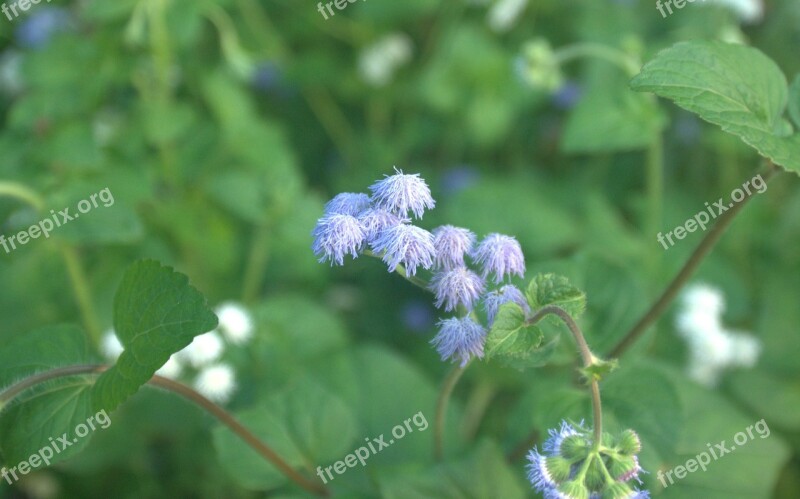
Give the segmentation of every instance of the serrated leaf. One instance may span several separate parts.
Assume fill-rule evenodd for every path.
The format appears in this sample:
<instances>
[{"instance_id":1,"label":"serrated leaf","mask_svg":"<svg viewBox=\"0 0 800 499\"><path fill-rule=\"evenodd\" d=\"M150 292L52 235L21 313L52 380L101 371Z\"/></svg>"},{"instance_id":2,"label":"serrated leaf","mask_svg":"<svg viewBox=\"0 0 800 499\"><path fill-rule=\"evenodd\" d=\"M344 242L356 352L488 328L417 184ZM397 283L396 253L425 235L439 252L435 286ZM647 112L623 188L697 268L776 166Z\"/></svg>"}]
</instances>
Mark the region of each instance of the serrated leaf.
<instances>
[{"instance_id":1,"label":"serrated leaf","mask_svg":"<svg viewBox=\"0 0 800 499\"><path fill-rule=\"evenodd\" d=\"M308 379L304 379L281 393L273 395L256 407L237 414L237 418L257 436L269 445L293 467L304 468L313 474L317 465L325 466L345 457L353 448L356 435L356 418L348 406L339 398ZM226 427L220 426L214 430L214 442L223 468L241 485L249 489L262 490L279 486L286 483L288 479Z\"/></svg>"},{"instance_id":2,"label":"serrated leaf","mask_svg":"<svg viewBox=\"0 0 800 499\"><path fill-rule=\"evenodd\" d=\"M661 52L643 67L641 72L631 81L633 90L650 92L673 101L679 106L720 127L725 131L739 137L765 157L789 170L800 173L800 134L782 137L783 121L782 116L787 104L787 85L785 77L775 63L758 50L750 47L719 42L694 41L679 43Z\"/></svg>"},{"instance_id":3,"label":"serrated leaf","mask_svg":"<svg viewBox=\"0 0 800 499\"><path fill-rule=\"evenodd\" d=\"M217 319L202 294L190 285L187 277L152 260L144 260L135 263L126 271L114 300L114 329L125 349L115 365L99 377L94 392L96 407L111 411L145 384L161 366L165 364L172 354L186 347L195 336L213 329L217 324Z\"/></svg>"},{"instance_id":4,"label":"serrated leaf","mask_svg":"<svg viewBox=\"0 0 800 499\"><path fill-rule=\"evenodd\" d=\"M789 102L788 106L789 114L797 130L800 130L800 73L795 78L789 89Z\"/></svg>"},{"instance_id":5,"label":"serrated leaf","mask_svg":"<svg viewBox=\"0 0 800 499\"><path fill-rule=\"evenodd\" d=\"M538 327L526 325L525 313L517 303L506 303L501 306L486 340L484 348L487 360L497 359L509 367L521 368L539 364L542 358L537 353L544 336Z\"/></svg>"},{"instance_id":6,"label":"serrated leaf","mask_svg":"<svg viewBox=\"0 0 800 499\"><path fill-rule=\"evenodd\" d=\"M536 275L530 282L527 289L526 294L531 309L535 311L547 305L555 305L565 310L568 314L574 318L579 317L584 311L586 304L586 298L584 293L572 285L567 278L548 273Z\"/></svg>"}]
</instances>

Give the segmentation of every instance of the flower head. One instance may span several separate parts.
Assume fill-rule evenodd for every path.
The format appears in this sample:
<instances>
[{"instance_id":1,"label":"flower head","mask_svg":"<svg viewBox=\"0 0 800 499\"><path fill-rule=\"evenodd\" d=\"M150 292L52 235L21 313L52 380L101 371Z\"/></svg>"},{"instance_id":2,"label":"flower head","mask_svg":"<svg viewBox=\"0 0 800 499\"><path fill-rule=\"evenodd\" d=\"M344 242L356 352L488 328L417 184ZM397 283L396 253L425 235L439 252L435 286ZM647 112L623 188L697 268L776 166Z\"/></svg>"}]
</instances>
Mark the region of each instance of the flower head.
<instances>
[{"instance_id":1,"label":"flower head","mask_svg":"<svg viewBox=\"0 0 800 499\"><path fill-rule=\"evenodd\" d=\"M472 253L472 257L475 262L482 266L484 279L491 273L495 273L495 282L500 284L506 275L516 274L521 277L525 274L525 261L520 244L516 239L510 236L493 233L486 236Z\"/></svg>"},{"instance_id":2,"label":"flower head","mask_svg":"<svg viewBox=\"0 0 800 499\"><path fill-rule=\"evenodd\" d=\"M362 248L365 240L365 229L357 219L351 215L333 213L323 216L318 222L312 233L315 239L312 248L316 255L320 256L319 261L330 260L331 264L343 265L345 255L350 254L353 258L357 258L359 252Z\"/></svg>"},{"instance_id":3,"label":"flower head","mask_svg":"<svg viewBox=\"0 0 800 499\"><path fill-rule=\"evenodd\" d=\"M431 282L431 289L434 293L436 297L436 306L440 308L444 305L445 311L452 311L459 305L464 305L467 310L472 310L474 302L478 300L484 289L484 281L475 273L465 267L458 267L451 270L445 270L434 275Z\"/></svg>"},{"instance_id":4,"label":"flower head","mask_svg":"<svg viewBox=\"0 0 800 499\"><path fill-rule=\"evenodd\" d=\"M325 205L325 214L335 214L350 215L357 218L361 213L370 207L371 202L368 194L344 192L337 195Z\"/></svg>"},{"instance_id":5,"label":"flower head","mask_svg":"<svg viewBox=\"0 0 800 499\"><path fill-rule=\"evenodd\" d=\"M504 285L498 289L487 293L484 298L483 302L485 311L487 315L487 323L491 326L501 305L511 302L517 304L522 308L526 315L530 313L530 308L524 295L516 286L510 285Z\"/></svg>"},{"instance_id":6,"label":"flower head","mask_svg":"<svg viewBox=\"0 0 800 499\"><path fill-rule=\"evenodd\" d=\"M483 348L486 333L485 328L468 317L443 319L439 322L440 330L431 342L441 357L443 361L460 359L460 364L463 368L472 357L482 358L484 354Z\"/></svg>"},{"instance_id":7,"label":"flower head","mask_svg":"<svg viewBox=\"0 0 800 499\"><path fill-rule=\"evenodd\" d=\"M224 350L224 343L215 330L195 337L191 343L177 354L180 360L184 360L194 367L201 367L217 360L222 354Z\"/></svg>"},{"instance_id":8,"label":"flower head","mask_svg":"<svg viewBox=\"0 0 800 499\"><path fill-rule=\"evenodd\" d=\"M399 264L403 264L408 275L412 276L416 274L416 269L420 266L426 269L432 268L435 255L432 234L423 229L406 223L402 223L382 231L372 244L372 249L378 253L383 253L383 260L389 267L389 272L394 272Z\"/></svg>"},{"instance_id":9,"label":"flower head","mask_svg":"<svg viewBox=\"0 0 800 499\"><path fill-rule=\"evenodd\" d=\"M235 373L232 368L226 364L217 364L211 366L205 367L199 374L195 381L195 388L203 395L214 402L223 403L228 402L236 387Z\"/></svg>"},{"instance_id":10,"label":"flower head","mask_svg":"<svg viewBox=\"0 0 800 499\"><path fill-rule=\"evenodd\" d=\"M401 217L405 218L410 210L416 218L421 218L425 209L431 209L435 207L435 202L432 197L429 187L419 174L405 174L395 167L395 174L378 181L370 187L373 202L376 207L384 209Z\"/></svg>"},{"instance_id":11,"label":"flower head","mask_svg":"<svg viewBox=\"0 0 800 499\"><path fill-rule=\"evenodd\" d=\"M436 250L436 266L445 269L451 269L464 266L464 257L472 248L476 239L476 235L467 229L457 227L450 225L444 225L433 230L434 242L434 246Z\"/></svg>"},{"instance_id":12,"label":"flower head","mask_svg":"<svg viewBox=\"0 0 800 499\"><path fill-rule=\"evenodd\" d=\"M240 304L233 302L225 302L217 307L216 312L219 319L219 329L227 340L235 344L242 344L247 342L252 336L254 327L252 317L248 311Z\"/></svg>"},{"instance_id":13,"label":"flower head","mask_svg":"<svg viewBox=\"0 0 800 499\"><path fill-rule=\"evenodd\" d=\"M408 221L386 210L379 208L368 208L360 214L359 219L364 229L366 237L366 242L371 244L382 231Z\"/></svg>"}]
</instances>

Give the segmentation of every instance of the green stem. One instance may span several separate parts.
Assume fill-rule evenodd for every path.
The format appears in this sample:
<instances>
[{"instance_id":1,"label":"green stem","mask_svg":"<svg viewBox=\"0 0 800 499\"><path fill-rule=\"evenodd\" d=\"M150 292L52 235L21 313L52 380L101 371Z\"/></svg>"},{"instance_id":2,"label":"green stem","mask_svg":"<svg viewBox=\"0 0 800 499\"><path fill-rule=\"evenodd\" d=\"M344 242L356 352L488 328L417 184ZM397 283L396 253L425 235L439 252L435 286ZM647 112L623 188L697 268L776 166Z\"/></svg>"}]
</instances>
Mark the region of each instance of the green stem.
<instances>
[{"instance_id":1,"label":"green stem","mask_svg":"<svg viewBox=\"0 0 800 499\"><path fill-rule=\"evenodd\" d=\"M650 145L647 151L647 194L649 207L648 208L648 223L645 224L647 228L648 234L655 234L659 233L662 220L663 200L663 140L660 134L657 134L655 139ZM659 258L654 258L651 262L651 269L653 274L657 274Z\"/></svg>"},{"instance_id":2,"label":"green stem","mask_svg":"<svg viewBox=\"0 0 800 499\"><path fill-rule=\"evenodd\" d=\"M562 65L572 60L584 57L589 57L602 59L616 65L629 75L633 76L639 72L641 65L639 61L628 54L624 52L606 45L590 42L583 42L570 45L561 48L555 51L555 57L557 64Z\"/></svg>"},{"instance_id":3,"label":"green stem","mask_svg":"<svg viewBox=\"0 0 800 499\"><path fill-rule=\"evenodd\" d=\"M291 480L304 489L309 492L322 497L329 497L329 491L323 486L305 477L295 470L270 447L241 424L235 417L219 406L191 388L172 380L155 375L147 384L173 392L189 400L205 410L226 426L240 438ZM94 365L77 365L59 368L31 376L12 386L0 393L0 410L18 395L26 390L43 382L69 376L99 374L107 370L108 366Z\"/></svg>"},{"instance_id":4,"label":"green stem","mask_svg":"<svg viewBox=\"0 0 800 499\"><path fill-rule=\"evenodd\" d=\"M678 293L694 274L700 264L713 248L739 213L753 196L747 196L742 201L737 203L720 215L715 224L709 231L683 267L670 283L659 298L622 339L609 353L609 357L617 358L630 348L633 344L666 310ZM764 182L768 182L778 171L777 167L770 164L761 174Z\"/></svg>"},{"instance_id":5,"label":"green stem","mask_svg":"<svg viewBox=\"0 0 800 499\"><path fill-rule=\"evenodd\" d=\"M78 307L85 327L88 335L95 349L99 351L101 340L102 332L96 317L87 276L75 249L66 243L59 244L59 245L59 250L65 263Z\"/></svg>"},{"instance_id":6,"label":"green stem","mask_svg":"<svg viewBox=\"0 0 800 499\"><path fill-rule=\"evenodd\" d=\"M411 283L420 288L424 290L429 292L431 291L429 283L425 280L414 276L409 276L404 266L402 265L397 265L395 272L402 277ZM370 250L364 250L363 254L374 258L381 259L381 256L377 254Z\"/></svg>"},{"instance_id":7,"label":"green stem","mask_svg":"<svg viewBox=\"0 0 800 499\"><path fill-rule=\"evenodd\" d=\"M5 196L15 198L24 202L30 205L35 209L40 212L45 210L45 203L42 197L37 193L24 185L13 182L0 182L0 196Z\"/></svg>"},{"instance_id":8,"label":"green stem","mask_svg":"<svg viewBox=\"0 0 800 499\"><path fill-rule=\"evenodd\" d=\"M437 401L434 423L434 457L437 461L441 461L443 457L443 450L444 430L445 420L448 404L454 388L468 366L469 363L463 366L457 366L452 369L443 382Z\"/></svg>"},{"instance_id":9,"label":"green stem","mask_svg":"<svg viewBox=\"0 0 800 499\"><path fill-rule=\"evenodd\" d=\"M260 289L269 258L269 250L272 238L272 229L270 224L265 222L258 230L253 241L245 270L243 281L242 299L245 304L249 304L254 300Z\"/></svg>"},{"instance_id":10,"label":"green stem","mask_svg":"<svg viewBox=\"0 0 800 499\"><path fill-rule=\"evenodd\" d=\"M497 392L496 386L488 381L484 381L477 384L473 390L467 402L461 427L461 431L462 435L466 441L470 441L474 439L478 431L479 426L490 404Z\"/></svg>"},{"instance_id":11,"label":"green stem","mask_svg":"<svg viewBox=\"0 0 800 499\"><path fill-rule=\"evenodd\" d=\"M573 336L577 344L585 367L590 367L594 364L595 358L585 340L585 337L577 324L568 313L561 308L555 305L547 305L538 310L533 316L526 321L526 325L530 326L535 324L548 315L556 315L567 325ZM598 449L600 445L602 437L602 407L598 381L593 377L590 381L590 390L593 408L594 440L593 444L594 450Z\"/></svg>"}]
</instances>

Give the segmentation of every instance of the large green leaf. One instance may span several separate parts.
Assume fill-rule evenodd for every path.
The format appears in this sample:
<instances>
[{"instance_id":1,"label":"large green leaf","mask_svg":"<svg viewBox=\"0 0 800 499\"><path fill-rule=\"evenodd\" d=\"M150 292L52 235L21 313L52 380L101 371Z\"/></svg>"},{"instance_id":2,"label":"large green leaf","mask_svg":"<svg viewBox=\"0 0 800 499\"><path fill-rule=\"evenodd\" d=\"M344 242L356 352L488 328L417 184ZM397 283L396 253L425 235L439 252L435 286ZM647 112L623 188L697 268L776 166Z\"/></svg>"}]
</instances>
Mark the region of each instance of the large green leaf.
<instances>
[{"instance_id":1,"label":"large green leaf","mask_svg":"<svg viewBox=\"0 0 800 499\"><path fill-rule=\"evenodd\" d=\"M484 348L487 360L497 359L510 367L522 368L528 366L532 367L541 364L542 358L536 354L543 340L543 334L538 327L526 325L525 313L517 303L506 303L501 306L496 316L490 332L487 336ZM547 350L551 352L554 345L550 345Z\"/></svg>"},{"instance_id":2,"label":"large green leaf","mask_svg":"<svg viewBox=\"0 0 800 499\"><path fill-rule=\"evenodd\" d=\"M190 285L187 277L152 260L145 260L134 263L126 272L115 297L114 306L114 325L116 333L125 348L117 363L98 379L95 389L95 402L97 407L112 410L134 393L153 376L156 371L165 364L172 354L188 346L195 336L216 327L217 319L202 294Z\"/></svg>"},{"instance_id":3,"label":"large green leaf","mask_svg":"<svg viewBox=\"0 0 800 499\"><path fill-rule=\"evenodd\" d=\"M582 314L586 306L586 296L582 291L571 285L568 279L564 277L552 274L538 274L530 282L527 289L526 294L531 309L535 311L547 305L555 305L563 309L572 317L576 318Z\"/></svg>"},{"instance_id":4,"label":"large green leaf","mask_svg":"<svg viewBox=\"0 0 800 499\"><path fill-rule=\"evenodd\" d=\"M737 136L764 156L787 169L800 173L800 135L785 136L788 124L783 118L788 95L786 78L773 61L755 48L719 42L693 41L679 43L661 52L643 67L642 71L631 82L632 88L638 91L648 91L672 100L679 106Z\"/></svg>"},{"instance_id":5,"label":"large green leaf","mask_svg":"<svg viewBox=\"0 0 800 499\"><path fill-rule=\"evenodd\" d=\"M77 453L88 443L89 438L75 438L72 433L77 425L85 422L92 415L89 396L90 381L75 376L40 385L22 393L0 414L0 445L6 464L11 467L51 444L51 438L56 440L67 432L70 446L61 452L54 452L50 462L57 462ZM34 374L65 366L93 362L84 333L74 325L44 327L13 340L0 353L0 385L4 387Z\"/></svg>"},{"instance_id":6,"label":"large green leaf","mask_svg":"<svg viewBox=\"0 0 800 499\"><path fill-rule=\"evenodd\" d=\"M281 393L274 395L255 407L237 414L237 418L257 436L269 445L293 467L304 468L314 474L318 465L327 466L343 458L356 447L356 418L348 406L339 398L307 379L302 379ZM286 477L223 425L214 430L214 441L222 466L239 484L249 489L262 490L279 486L288 481Z\"/></svg>"}]
</instances>

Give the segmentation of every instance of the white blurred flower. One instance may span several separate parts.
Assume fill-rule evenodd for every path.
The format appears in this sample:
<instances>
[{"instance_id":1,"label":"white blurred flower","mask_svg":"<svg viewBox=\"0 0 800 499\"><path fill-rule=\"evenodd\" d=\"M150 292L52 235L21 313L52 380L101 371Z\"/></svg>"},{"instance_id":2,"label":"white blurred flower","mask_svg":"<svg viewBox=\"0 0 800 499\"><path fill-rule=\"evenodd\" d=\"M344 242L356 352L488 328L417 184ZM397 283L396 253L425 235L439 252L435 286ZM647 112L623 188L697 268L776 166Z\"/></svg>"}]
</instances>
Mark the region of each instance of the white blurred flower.
<instances>
[{"instance_id":1,"label":"white blurred flower","mask_svg":"<svg viewBox=\"0 0 800 499\"><path fill-rule=\"evenodd\" d=\"M103 335L101 342L101 352L106 359L110 361L116 361L122 353L124 349L113 328L107 330Z\"/></svg>"},{"instance_id":2,"label":"white blurred flower","mask_svg":"<svg viewBox=\"0 0 800 499\"><path fill-rule=\"evenodd\" d=\"M248 310L240 304L233 302L225 302L217 307L216 312L219 319L219 329L223 334L227 340L237 345L245 343L252 337L254 326L252 317Z\"/></svg>"},{"instance_id":3,"label":"white blurred flower","mask_svg":"<svg viewBox=\"0 0 800 499\"><path fill-rule=\"evenodd\" d=\"M169 360L155 373L158 375L167 378L171 379L175 379L179 377L183 369L183 367L178 358L177 354L171 356Z\"/></svg>"},{"instance_id":4,"label":"white blurred flower","mask_svg":"<svg viewBox=\"0 0 800 499\"><path fill-rule=\"evenodd\" d=\"M687 288L683 295L684 308L693 311L701 311L706 312L711 315L719 316L725 311L725 301L724 296L719 289L705 284L693 284Z\"/></svg>"},{"instance_id":5,"label":"white blurred flower","mask_svg":"<svg viewBox=\"0 0 800 499\"><path fill-rule=\"evenodd\" d=\"M749 334L740 332L730 332L729 335L732 346L731 359L731 363L738 366L747 367L754 367L761 352L761 344L758 339Z\"/></svg>"},{"instance_id":6,"label":"white blurred flower","mask_svg":"<svg viewBox=\"0 0 800 499\"><path fill-rule=\"evenodd\" d=\"M21 93L25 88L25 83L22 72L22 63L23 57L20 52L12 49L6 49L0 56L0 92L9 96L15 96Z\"/></svg>"},{"instance_id":7,"label":"white blurred flower","mask_svg":"<svg viewBox=\"0 0 800 499\"><path fill-rule=\"evenodd\" d=\"M391 81L396 70L411 59L413 46L410 38L402 33L392 33L379 40L362 51L359 58L359 71L363 79L369 84L377 87L384 86Z\"/></svg>"},{"instance_id":8,"label":"white blurred flower","mask_svg":"<svg viewBox=\"0 0 800 499\"><path fill-rule=\"evenodd\" d=\"M224 350L224 343L216 331L212 331L195 337L192 343L178 353L178 358L187 362L197 368L202 367L217 360L222 354Z\"/></svg>"},{"instance_id":9,"label":"white blurred flower","mask_svg":"<svg viewBox=\"0 0 800 499\"><path fill-rule=\"evenodd\" d=\"M708 0L712 3L715 3L730 8L737 16L742 23L749 24L755 23L760 21L763 19L764 11L764 4L763 0Z\"/></svg>"},{"instance_id":10,"label":"white blurred flower","mask_svg":"<svg viewBox=\"0 0 800 499\"><path fill-rule=\"evenodd\" d=\"M236 387L235 374L232 368L226 364L217 364L203 368L194 382L196 390L209 399L218 403L226 403L230 398Z\"/></svg>"},{"instance_id":11,"label":"white blurred flower","mask_svg":"<svg viewBox=\"0 0 800 499\"><path fill-rule=\"evenodd\" d=\"M528 3L528 0L497 0L490 9L487 15L487 21L491 29L496 32L505 32L512 28Z\"/></svg>"}]
</instances>

